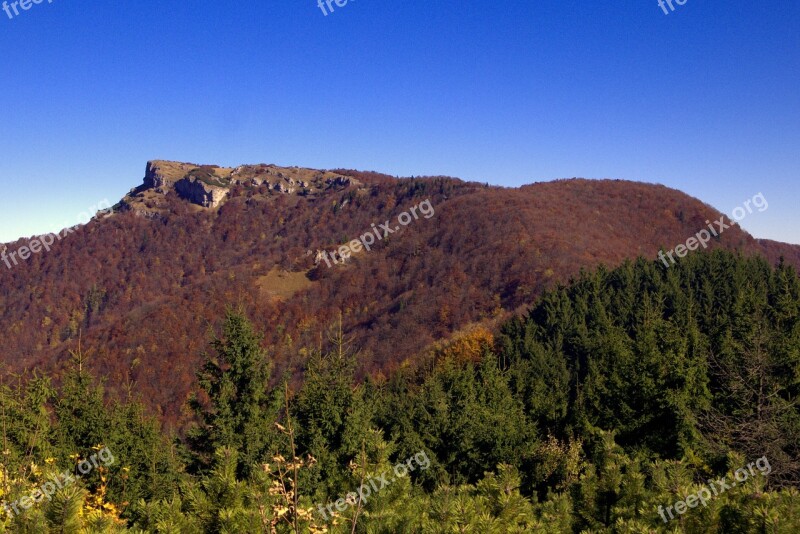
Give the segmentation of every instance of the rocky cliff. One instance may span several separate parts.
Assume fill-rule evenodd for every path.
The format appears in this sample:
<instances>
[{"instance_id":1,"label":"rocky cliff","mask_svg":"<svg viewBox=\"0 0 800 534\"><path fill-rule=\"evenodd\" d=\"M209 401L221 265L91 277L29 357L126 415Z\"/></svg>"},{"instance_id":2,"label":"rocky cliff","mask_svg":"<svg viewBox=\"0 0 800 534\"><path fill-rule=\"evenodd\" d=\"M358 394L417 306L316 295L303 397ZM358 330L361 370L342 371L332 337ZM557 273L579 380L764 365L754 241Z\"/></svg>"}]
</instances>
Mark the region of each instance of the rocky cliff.
<instances>
[{"instance_id":1,"label":"rocky cliff","mask_svg":"<svg viewBox=\"0 0 800 534\"><path fill-rule=\"evenodd\" d=\"M274 165L244 165L234 168L169 161L155 160L147 163L143 184L132 190L122 201L120 205L123 211L131 210L143 216L157 217L162 206L164 196L171 192L194 205L210 209L217 208L229 198L232 188L239 187L262 194L281 194L311 197L352 187L362 187L361 183L354 178L327 171L294 167L281 167Z\"/></svg>"}]
</instances>

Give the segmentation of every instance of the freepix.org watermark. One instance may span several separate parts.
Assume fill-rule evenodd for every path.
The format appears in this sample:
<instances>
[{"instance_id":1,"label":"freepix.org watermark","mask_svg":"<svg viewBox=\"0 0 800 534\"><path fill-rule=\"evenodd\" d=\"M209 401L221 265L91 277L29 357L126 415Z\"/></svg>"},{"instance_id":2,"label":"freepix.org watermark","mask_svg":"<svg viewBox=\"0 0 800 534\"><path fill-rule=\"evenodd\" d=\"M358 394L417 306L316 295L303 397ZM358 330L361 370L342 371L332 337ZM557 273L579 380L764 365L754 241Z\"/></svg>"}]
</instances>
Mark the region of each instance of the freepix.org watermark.
<instances>
[{"instance_id":1,"label":"freepix.org watermark","mask_svg":"<svg viewBox=\"0 0 800 534\"><path fill-rule=\"evenodd\" d=\"M392 484L395 480L408 476L409 472L415 471L417 467L424 471L430 467L431 463L429 458L425 452L420 452L403 462L396 464L391 472L385 471L376 477L369 477L356 492L351 492L326 506L318 503L317 508L319 513L325 521L329 520L328 513L332 518L334 514L333 507L340 512L346 511L349 507L366 503L371 495L375 494Z\"/></svg>"},{"instance_id":2,"label":"freepix.org watermark","mask_svg":"<svg viewBox=\"0 0 800 534\"><path fill-rule=\"evenodd\" d=\"M769 206L767 200L761 192L750 199L744 202L743 206L738 207L733 210L728 225L725 221L725 215L721 216L718 220L713 222L705 221L708 227L701 230L692 237L688 238L685 244L679 244L673 249L666 252L666 257L664 251L659 251L659 257L666 267L675 264L676 260L673 256L673 254L679 258L685 257L689 251L696 251L701 245L705 250L712 238L720 236L725 230L730 228L742 220L746 218L748 214L753 214L753 206L760 212L766 211ZM667 260L667 256L671 260L671 264Z\"/></svg>"},{"instance_id":3,"label":"freepix.org watermark","mask_svg":"<svg viewBox=\"0 0 800 534\"><path fill-rule=\"evenodd\" d=\"M372 224L372 229L355 240L341 246L336 251L330 252L322 251L317 254L316 261L324 260L328 267L332 266L331 260L336 264L342 263L354 253L358 253L362 250L370 251L372 246L379 241L400 230L401 226L405 226L418 219L420 214L427 220L435 215L435 211L429 199L417 205L411 207L408 211L400 213L397 218L399 225L392 227L389 219L380 225ZM339 260L335 259L338 252Z\"/></svg>"},{"instance_id":4,"label":"freepix.org watermark","mask_svg":"<svg viewBox=\"0 0 800 534\"><path fill-rule=\"evenodd\" d=\"M77 463L77 476L71 471L64 471L59 475L53 476L39 488L10 504L3 502L2 506L10 518L20 514L20 508L25 511L44 500L52 501L52 495L76 482L76 480L89 473L100 466L107 467L115 463L115 457L108 447L104 447L97 452L93 454L87 459Z\"/></svg>"},{"instance_id":5,"label":"freepix.org watermark","mask_svg":"<svg viewBox=\"0 0 800 534\"><path fill-rule=\"evenodd\" d=\"M673 4L673 2L679 6L682 6L686 4L688 0L658 0L659 7L663 10L665 15L667 15L671 12L675 12L675 7ZM667 10L667 6L669 6L669 11Z\"/></svg>"},{"instance_id":6,"label":"freepix.org watermark","mask_svg":"<svg viewBox=\"0 0 800 534\"><path fill-rule=\"evenodd\" d=\"M327 16L329 10L332 14L334 11L334 4L339 7L345 7L349 2L356 1L354 0L317 0L317 4L325 16ZM327 10L325 9L327 4Z\"/></svg>"},{"instance_id":7,"label":"freepix.org watermark","mask_svg":"<svg viewBox=\"0 0 800 534\"><path fill-rule=\"evenodd\" d=\"M65 227L63 231L57 231L31 239L26 245L21 246L16 250L10 250L4 247L0 252L0 260L10 269L19 264L18 259L21 261L27 261L33 254L37 254L44 250L49 253L53 244L76 231L76 225ZM100 203L89 208L86 212L82 212L78 217L78 225L86 224L91 220L93 216L98 217L107 218L113 214L112 206L106 198Z\"/></svg>"},{"instance_id":8,"label":"freepix.org watermark","mask_svg":"<svg viewBox=\"0 0 800 534\"><path fill-rule=\"evenodd\" d=\"M10 19L20 15L20 10L25 11L29 10L34 5L42 4L45 0L17 0L9 3L7 0L2 2L2 8ZM47 3L52 4L53 0L47 0Z\"/></svg>"},{"instance_id":9,"label":"freepix.org watermark","mask_svg":"<svg viewBox=\"0 0 800 534\"><path fill-rule=\"evenodd\" d=\"M665 507L660 505L656 508L664 523L668 523L667 513L670 519L674 519L673 510L679 515L683 514L690 508L694 508L701 504L705 507L710 499L717 496L734 487L739 483L743 483L751 476L755 475L754 467L756 467L762 476L768 476L772 471L769 462L765 455L754 462L751 462L745 467L737 469L734 473L734 480L729 483L726 477L722 477L716 480L709 480L707 485L696 492L687 496L684 500L677 501L672 505Z\"/></svg>"}]
</instances>

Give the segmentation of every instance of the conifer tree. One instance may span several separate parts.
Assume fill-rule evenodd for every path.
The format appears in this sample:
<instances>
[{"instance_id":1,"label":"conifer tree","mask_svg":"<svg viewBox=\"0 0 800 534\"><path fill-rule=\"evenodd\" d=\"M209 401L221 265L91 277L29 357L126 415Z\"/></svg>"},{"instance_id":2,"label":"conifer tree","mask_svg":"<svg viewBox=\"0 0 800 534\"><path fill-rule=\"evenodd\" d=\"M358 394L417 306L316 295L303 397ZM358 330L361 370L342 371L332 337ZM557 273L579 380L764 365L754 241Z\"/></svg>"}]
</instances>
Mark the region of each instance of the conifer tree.
<instances>
[{"instance_id":1,"label":"conifer tree","mask_svg":"<svg viewBox=\"0 0 800 534\"><path fill-rule=\"evenodd\" d=\"M273 423L277 420L278 407L276 395L269 388L270 371L271 367L266 353L261 347L260 338L242 311L229 310L225 315L221 337L213 336L210 346L215 353L208 357L198 374L199 386L207 398L206 402L195 396L190 403L200 423L189 434L189 445L195 456L195 468L207 468L212 462L212 456L216 450L227 447L237 453L237 476L247 478L256 464L265 456L276 438Z\"/></svg>"}]
</instances>

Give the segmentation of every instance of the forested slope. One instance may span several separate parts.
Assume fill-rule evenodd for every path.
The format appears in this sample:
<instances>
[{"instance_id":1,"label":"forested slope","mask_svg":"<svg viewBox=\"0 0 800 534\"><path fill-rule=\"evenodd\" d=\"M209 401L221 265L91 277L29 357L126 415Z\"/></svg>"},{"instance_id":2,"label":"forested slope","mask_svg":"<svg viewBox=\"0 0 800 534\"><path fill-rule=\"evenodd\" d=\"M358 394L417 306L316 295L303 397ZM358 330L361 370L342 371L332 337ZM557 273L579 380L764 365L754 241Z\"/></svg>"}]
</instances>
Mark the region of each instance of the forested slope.
<instances>
[{"instance_id":1,"label":"forested slope","mask_svg":"<svg viewBox=\"0 0 800 534\"><path fill-rule=\"evenodd\" d=\"M799 466L800 280L791 265L771 266L762 259L720 251L690 255L674 267L642 259L584 274L536 299L529 313L504 323L497 338L482 328L467 333L384 379L357 380L358 355L336 321L318 347L298 348L309 362L302 386L295 390L282 381L251 322L241 311L232 310L219 319L203 366L197 369L201 393L190 405L195 423L186 440L170 443L134 398L108 406L81 353L75 353L63 386L53 389L48 378L3 387L3 499L10 503L44 483L47 474L72 469L100 449L112 451L116 461L81 478L61 492L2 523L13 532L72 531L82 525L104 532L448 532L795 532L800 526Z\"/></svg>"},{"instance_id":2,"label":"forested slope","mask_svg":"<svg viewBox=\"0 0 800 534\"><path fill-rule=\"evenodd\" d=\"M662 186L622 181L563 180L508 189L444 178L398 179L378 174L338 170L333 173L296 169L279 171L267 166L247 167L256 181L229 187L224 204L205 209L178 196L165 186L180 175L156 177L149 165L145 183L124 199L132 208L96 220L58 241L50 252L37 254L10 270L0 263L0 326L5 335L1 360L8 370L63 369L81 337L96 371L108 379L108 392L120 397L131 382L173 428L186 422L181 410L193 388L208 329L230 304L243 306L255 323L276 366L300 379L305 361L296 347L316 345L320 331L342 312L343 329L359 348L358 374L386 375L417 360L434 344L478 323L495 332L497 325L528 306L543 290L602 263L612 267L640 255L654 259L660 247L672 249L721 216L716 210L677 191ZM351 258L346 265L315 264L316 252L333 250L428 200L436 214L429 218L422 217ZM766 255L773 264L783 256L797 266L799 247L775 243L762 244L735 226L710 242L710 247ZM283 191L315 176L328 177L338 187L288 194ZM213 167L187 167L192 180L209 182ZM23 240L6 246L11 251L28 243ZM281 182L251 185L267 178Z\"/></svg>"}]
</instances>

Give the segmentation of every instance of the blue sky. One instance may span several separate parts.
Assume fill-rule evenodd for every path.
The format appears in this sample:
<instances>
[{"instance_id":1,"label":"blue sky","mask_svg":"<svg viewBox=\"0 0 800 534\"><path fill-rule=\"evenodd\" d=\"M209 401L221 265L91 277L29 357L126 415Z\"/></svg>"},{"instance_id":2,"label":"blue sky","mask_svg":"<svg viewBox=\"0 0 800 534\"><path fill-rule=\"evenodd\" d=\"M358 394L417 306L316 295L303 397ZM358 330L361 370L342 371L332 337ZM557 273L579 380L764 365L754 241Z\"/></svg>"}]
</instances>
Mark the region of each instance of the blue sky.
<instances>
[{"instance_id":1,"label":"blue sky","mask_svg":"<svg viewBox=\"0 0 800 534\"><path fill-rule=\"evenodd\" d=\"M565 177L618 178L661 183L688 192L727 213L762 191L770 208L745 219L742 226L756 236L800 243L800 6L797 2L689 0L666 16L655 0L552 0L489 2L353 0L325 16L313 0L172 1L102 2L47 0L10 19L0 10L0 184L0 242L76 223L79 213L107 198L113 202L140 183L147 159L168 159L227 165L261 162L322 168L344 167L403 175L442 174L508 186Z\"/></svg>"}]
</instances>

